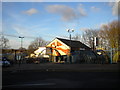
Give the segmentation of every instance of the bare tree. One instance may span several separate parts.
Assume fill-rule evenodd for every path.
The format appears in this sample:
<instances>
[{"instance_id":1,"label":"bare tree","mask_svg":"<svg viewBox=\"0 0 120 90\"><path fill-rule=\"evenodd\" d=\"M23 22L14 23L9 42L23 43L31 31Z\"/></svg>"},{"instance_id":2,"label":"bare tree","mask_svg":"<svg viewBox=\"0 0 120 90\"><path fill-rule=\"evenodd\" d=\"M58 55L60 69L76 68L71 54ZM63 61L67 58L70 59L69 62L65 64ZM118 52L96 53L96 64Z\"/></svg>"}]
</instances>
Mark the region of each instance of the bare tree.
<instances>
[{"instance_id":1,"label":"bare tree","mask_svg":"<svg viewBox=\"0 0 120 90\"><path fill-rule=\"evenodd\" d=\"M9 44L9 40L3 36L1 36L0 39L0 48L5 49L6 49L10 47Z\"/></svg>"},{"instance_id":2,"label":"bare tree","mask_svg":"<svg viewBox=\"0 0 120 90\"><path fill-rule=\"evenodd\" d=\"M30 47L36 49L38 49L36 48L44 46L48 43L40 37L37 38L32 42L31 43L29 46L30 49Z\"/></svg>"},{"instance_id":3,"label":"bare tree","mask_svg":"<svg viewBox=\"0 0 120 90\"><path fill-rule=\"evenodd\" d=\"M85 31L82 37L83 41L83 43L87 45L92 48L94 48L94 37L98 37L98 30L89 29Z\"/></svg>"},{"instance_id":4,"label":"bare tree","mask_svg":"<svg viewBox=\"0 0 120 90\"><path fill-rule=\"evenodd\" d=\"M114 20L116 21L109 22L111 23L104 25L106 24L102 25L102 27L97 30L91 29L89 29L85 30L83 36L82 34L82 38L79 34L76 34L73 38L74 40L78 40L92 48L94 48L94 37L98 37L99 44L98 44L97 48L101 48L106 49L115 48L120 50L120 21Z\"/></svg>"},{"instance_id":5,"label":"bare tree","mask_svg":"<svg viewBox=\"0 0 120 90\"><path fill-rule=\"evenodd\" d=\"M120 26L118 25L118 21L114 21L112 22L107 25L102 26L101 30L102 34L102 37L103 35L105 39L106 38L108 40L111 47L112 48L118 48L119 47L120 48L119 44L120 46L120 31L119 30Z\"/></svg>"},{"instance_id":6,"label":"bare tree","mask_svg":"<svg viewBox=\"0 0 120 90\"><path fill-rule=\"evenodd\" d=\"M110 44L108 39L106 38L107 34L105 31L106 30L101 30L103 29L99 30L98 34L99 40L99 47L102 48L109 50L110 48Z\"/></svg>"},{"instance_id":7,"label":"bare tree","mask_svg":"<svg viewBox=\"0 0 120 90\"><path fill-rule=\"evenodd\" d=\"M40 37L36 38L33 42L32 41L28 48L29 53L33 53L34 51L40 47L46 46L48 42L44 40Z\"/></svg>"},{"instance_id":8,"label":"bare tree","mask_svg":"<svg viewBox=\"0 0 120 90\"><path fill-rule=\"evenodd\" d=\"M73 40L80 41L81 39L81 35L77 33L78 34L74 34L76 35L72 37Z\"/></svg>"}]
</instances>

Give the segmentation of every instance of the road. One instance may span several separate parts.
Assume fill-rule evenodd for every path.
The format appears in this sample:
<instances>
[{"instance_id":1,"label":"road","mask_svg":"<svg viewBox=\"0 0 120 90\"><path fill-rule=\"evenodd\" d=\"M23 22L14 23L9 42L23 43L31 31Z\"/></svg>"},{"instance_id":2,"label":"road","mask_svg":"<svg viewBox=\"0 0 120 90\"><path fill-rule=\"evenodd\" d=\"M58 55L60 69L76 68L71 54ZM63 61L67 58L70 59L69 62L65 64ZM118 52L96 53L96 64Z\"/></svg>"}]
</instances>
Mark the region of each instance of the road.
<instances>
[{"instance_id":1,"label":"road","mask_svg":"<svg viewBox=\"0 0 120 90\"><path fill-rule=\"evenodd\" d=\"M3 89L6 88L118 88L119 84L119 74L116 72L112 73L114 72L32 72L28 71L30 72L25 72L9 73L9 75L7 71L7 73L3 73Z\"/></svg>"},{"instance_id":2,"label":"road","mask_svg":"<svg viewBox=\"0 0 120 90\"><path fill-rule=\"evenodd\" d=\"M52 67L50 67L46 70L40 70L42 69L35 70L35 68L32 70L17 70L13 71L7 70L9 71L3 71L2 75L2 79L3 89L8 88L118 88L120 87L119 84L120 80L119 76L119 71L113 71L114 69L108 72L102 69L103 70L96 70L100 68L96 68L95 72L93 69L93 68L97 67L93 65L92 66L90 65L89 64L87 68L84 68L88 65L84 65L79 67L79 68L81 67L84 69L79 69L76 71L71 70L73 71L69 71L70 67L67 72L67 69L66 69L62 71L57 69L51 70ZM69 66L63 65L64 67L68 67ZM69 65L73 67L70 68L74 67L74 65ZM53 66L54 68L57 66ZM63 66L59 65L61 66L60 68ZM91 70L90 68L91 66ZM77 67L78 69L78 66Z\"/></svg>"},{"instance_id":3,"label":"road","mask_svg":"<svg viewBox=\"0 0 120 90\"><path fill-rule=\"evenodd\" d=\"M6 71L16 71L20 70L22 71L26 71L30 70L31 72L31 70L36 71L48 71L46 70L51 71L103 71L107 72L111 71L109 72L113 71L115 72L116 70L116 72L120 71L119 65L120 66L119 64L62 64L48 63L42 63L40 64L21 64L20 66L17 64L16 64L12 66L7 68L4 68L1 70Z\"/></svg>"}]
</instances>

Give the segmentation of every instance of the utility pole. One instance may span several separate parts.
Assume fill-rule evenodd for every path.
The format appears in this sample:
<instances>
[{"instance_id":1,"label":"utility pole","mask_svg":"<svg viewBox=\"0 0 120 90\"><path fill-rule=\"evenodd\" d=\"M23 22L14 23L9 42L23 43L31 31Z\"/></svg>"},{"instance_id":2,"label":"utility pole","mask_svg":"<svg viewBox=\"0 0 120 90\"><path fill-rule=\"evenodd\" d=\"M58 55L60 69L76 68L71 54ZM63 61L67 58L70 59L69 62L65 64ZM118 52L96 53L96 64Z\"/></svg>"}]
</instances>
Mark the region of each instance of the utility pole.
<instances>
[{"instance_id":1,"label":"utility pole","mask_svg":"<svg viewBox=\"0 0 120 90\"><path fill-rule=\"evenodd\" d=\"M70 63L72 63L71 54L72 49L71 51L72 47L71 36L72 31L73 33L74 31L74 29L67 29L68 34L69 32L70 44L70 55L69 59Z\"/></svg>"}]
</instances>

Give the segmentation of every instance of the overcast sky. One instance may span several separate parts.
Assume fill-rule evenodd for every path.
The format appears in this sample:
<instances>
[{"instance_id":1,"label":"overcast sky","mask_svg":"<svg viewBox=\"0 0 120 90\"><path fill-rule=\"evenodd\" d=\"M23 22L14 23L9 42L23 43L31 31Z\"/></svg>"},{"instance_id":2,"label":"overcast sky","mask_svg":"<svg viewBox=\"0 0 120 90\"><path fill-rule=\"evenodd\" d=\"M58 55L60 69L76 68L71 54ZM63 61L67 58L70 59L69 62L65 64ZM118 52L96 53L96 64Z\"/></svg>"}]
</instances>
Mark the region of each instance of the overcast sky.
<instances>
[{"instance_id":1,"label":"overcast sky","mask_svg":"<svg viewBox=\"0 0 120 90\"><path fill-rule=\"evenodd\" d=\"M53 40L56 36L61 37L66 37L69 35L66 29L73 29L76 31L71 35L75 35L77 33L82 34L86 28L90 28L95 29L99 28L101 25L106 24L114 20L117 20L118 14L118 8L116 3L108 2L2 2L2 28L3 34L10 35L12 36L4 36L9 39L11 47L12 48L19 48L20 46L20 39L17 37L15 36L24 36L24 43L23 45L26 49L30 42L34 40L33 36L34 37L42 37L44 40L49 41Z\"/></svg>"}]
</instances>

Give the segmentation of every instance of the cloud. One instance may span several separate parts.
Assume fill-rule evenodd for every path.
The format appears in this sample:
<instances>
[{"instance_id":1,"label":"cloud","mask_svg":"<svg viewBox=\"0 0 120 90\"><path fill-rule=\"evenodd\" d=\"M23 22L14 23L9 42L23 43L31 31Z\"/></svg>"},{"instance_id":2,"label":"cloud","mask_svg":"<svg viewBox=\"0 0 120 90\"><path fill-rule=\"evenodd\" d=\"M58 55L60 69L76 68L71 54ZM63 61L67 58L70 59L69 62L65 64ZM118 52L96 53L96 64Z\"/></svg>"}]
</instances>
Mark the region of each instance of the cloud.
<instances>
[{"instance_id":1,"label":"cloud","mask_svg":"<svg viewBox=\"0 0 120 90\"><path fill-rule=\"evenodd\" d=\"M20 25L13 25L12 27L18 34L22 36L26 36L27 35L25 34L30 35L30 30L29 29L24 27Z\"/></svg>"},{"instance_id":2,"label":"cloud","mask_svg":"<svg viewBox=\"0 0 120 90\"><path fill-rule=\"evenodd\" d=\"M38 10L34 8L32 8L26 11L24 11L22 12L28 15L32 15L38 13Z\"/></svg>"},{"instance_id":3,"label":"cloud","mask_svg":"<svg viewBox=\"0 0 120 90\"><path fill-rule=\"evenodd\" d=\"M101 8L98 8L94 6L93 7L92 5L91 10L96 12L101 10L99 9Z\"/></svg>"},{"instance_id":4,"label":"cloud","mask_svg":"<svg viewBox=\"0 0 120 90\"><path fill-rule=\"evenodd\" d=\"M10 18L8 20L11 22L12 21L12 24L13 22L22 23L26 21L27 18L20 14L16 14L16 13L8 13L8 14ZM12 20L10 21L10 20Z\"/></svg>"},{"instance_id":5,"label":"cloud","mask_svg":"<svg viewBox=\"0 0 120 90\"><path fill-rule=\"evenodd\" d=\"M108 5L112 7L114 4L114 2L108 2Z\"/></svg>"},{"instance_id":6,"label":"cloud","mask_svg":"<svg viewBox=\"0 0 120 90\"><path fill-rule=\"evenodd\" d=\"M85 10L86 9L84 9L82 4L79 4L78 8L77 9L80 16L87 16L87 14Z\"/></svg>"},{"instance_id":7,"label":"cloud","mask_svg":"<svg viewBox=\"0 0 120 90\"><path fill-rule=\"evenodd\" d=\"M115 2L112 8L112 14L116 16L120 15L120 11L119 13L120 7L120 2Z\"/></svg>"},{"instance_id":8,"label":"cloud","mask_svg":"<svg viewBox=\"0 0 120 90\"><path fill-rule=\"evenodd\" d=\"M102 23L98 25L98 28L103 28L109 25L107 24L109 23Z\"/></svg>"},{"instance_id":9,"label":"cloud","mask_svg":"<svg viewBox=\"0 0 120 90\"><path fill-rule=\"evenodd\" d=\"M108 4L112 9L112 13L115 17L116 16L120 15L120 10L119 12L120 8L120 4L119 0L115 0L115 2L109 2Z\"/></svg>"},{"instance_id":10,"label":"cloud","mask_svg":"<svg viewBox=\"0 0 120 90\"><path fill-rule=\"evenodd\" d=\"M77 19L82 16L85 16L86 14L84 9L80 7L79 6L77 12L75 9L65 5L59 5L55 4L57 5L48 5L46 8L46 9L49 13L53 13L54 15L54 13L60 15L63 21L71 21Z\"/></svg>"},{"instance_id":11,"label":"cloud","mask_svg":"<svg viewBox=\"0 0 120 90\"><path fill-rule=\"evenodd\" d=\"M89 30L89 28L80 28L80 31L85 31Z\"/></svg>"},{"instance_id":12,"label":"cloud","mask_svg":"<svg viewBox=\"0 0 120 90\"><path fill-rule=\"evenodd\" d=\"M10 47L13 48L18 49L20 47L20 43L18 39L17 40L14 38L9 38Z\"/></svg>"},{"instance_id":13,"label":"cloud","mask_svg":"<svg viewBox=\"0 0 120 90\"><path fill-rule=\"evenodd\" d=\"M10 47L15 49L19 49L21 46L21 39L20 38L16 38L12 37L13 38L10 37L9 39ZM29 40L25 38L23 40L23 48L28 48L29 44L30 46L31 41L33 41L33 39L31 40Z\"/></svg>"},{"instance_id":14,"label":"cloud","mask_svg":"<svg viewBox=\"0 0 120 90\"><path fill-rule=\"evenodd\" d=\"M21 36L32 38L38 37L39 36L38 32L39 33L42 35L44 35L44 32L50 29L51 28L41 26L39 25L34 25L30 27L26 27L22 25L18 24L14 24L12 27L13 30L16 31L17 34Z\"/></svg>"},{"instance_id":15,"label":"cloud","mask_svg":"<svg viewBox=\"0 0 120 90\"><path fill-rule=\"evenodd\" d=\"M27 48L30 44L30 42L34 40L36 38L40 36L45 38L49 37L48 38L52 37L52 38L56 36L54 35L55 36L50 36L48 32L48 34L44 32L46 31L44 30L48 30L51 28L43 27L46 25L40 25L42 24L36 25L32 25L29 27L25 25L25 26L21 24L12 24L11 29L14 30L14 35L12 35L16 37L9 38L10 42L11 49L12 48L16 48L17 50L20 46L20 39L17 37L22 36L24 37L23 42L23 47ZM12 30L11 32L13 32Z\"/></svg>"},{"instance_id":16,"label":"cloud","mask_svg":"<svg viewBox=\"0 0 120 90\"><path fill-rule=\"evenodd\" d=\"M70 7L63 5L50 5L46 7L46 10L51 13L55 13L61 15L62 17L63 22L64 21L68 21L72 20L76 18L76 15L74 9Z\"/></svg>"}]
</instances>

